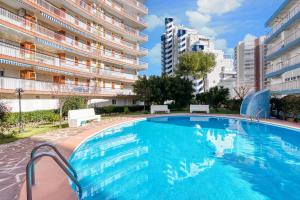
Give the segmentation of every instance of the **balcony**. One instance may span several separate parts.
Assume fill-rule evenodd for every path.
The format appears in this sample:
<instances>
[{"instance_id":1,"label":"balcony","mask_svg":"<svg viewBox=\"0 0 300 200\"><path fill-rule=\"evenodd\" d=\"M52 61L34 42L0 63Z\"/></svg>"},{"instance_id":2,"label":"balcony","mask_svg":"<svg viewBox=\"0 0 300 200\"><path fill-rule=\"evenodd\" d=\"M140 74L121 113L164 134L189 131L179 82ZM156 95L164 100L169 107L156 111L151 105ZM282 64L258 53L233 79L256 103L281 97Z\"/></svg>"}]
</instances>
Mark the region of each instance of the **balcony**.
<instances>
[{"instance_id":1,"label":"balcony","mask_svg":"<svg viewBox=\"0 0 300 200\"><path fill-rule=\"evenodd\" d=\"M272 27L272 31L268 33L267 40L269 40L273 35L275 33L288 22L300 12L300 3L298 3L295 8L291 10L282 18L280 22L279 22L274 26Z\"/></svg>"},{"instance_id":2,"label":"balcony","mask_svg":"<svg viewBox=\"0 0 300 200\"><path fill-rule=\"evenodd\" d=\"M299 67L300 63L300 54L298 55L293 57L285 61L281 62L280 62L272 66L267 67L266 69L266 73L265 78L270 78L276 76L278 76L288 71L293 70Z\"/></svg>"},{"instance_id":3,"label":"balcony","mask_svg":"<svg viewBox=\"0 0 300 200\"><path fill-rule=\"evenodd\" d=\"M25 34L36 35L43 39L47 39L50 43L54 42L55 45L49 45L55 48L57 44L60 50L62 49L73 52L72 48L80 55L86 55L87 57L91 57L95 59L99 59L100 58L104 61L115 64L123 66L123 65L127 65L139 69L143 69L147 68L147 64L131 58L125 55L109 50L101 49L91 45L87 45L71 38L65 36L57 33L38 24L34 23L5 10L0 7L0 20L5 21L4 27L6 25L14 30L16 25L20 31Z\"/></svg>"},{"instance_id":4,"label":"balcony","mask_svg":"<svg viewBox=\"0 0 300 200\"><path fill-rule=\"evenodd\" d=\"M99 40L104 43L108 45L113 45L114 48L123 49L128 49L129 52L132 52L136 54L142 55L146 55L149 51L131 43L125 41L120 38L122 37L113 37L111 32L103 31L90 25L86 22L79 20L73 16L47 2L46 0L27 0L33 6L37 9L43 11L43 10L54 17L63 22L65 22L69 25L74 27L92 36L95 40Z\"/></svg>"},{"instance_id":5,"label":"balcony","mask_svg":"<svg viewBox=\"0 0 300 200\"><path fill-rule=\"evenodd\" d=\"M272 44L269 44L267 54L267 56L269 56L276 52L277 52L282 49L290 47L288 46L293 44L292 43L299 39L300 39L300 29L294 29L293 32L286 36L284 40L280 40L276 42L271 45Z\"/></svg>"},{"instance_id":6,"label":"balcony","mask_svg":"<svg viewBox=\"0 0 300 200\"><path fill-rule=\"evenodd\" d=\"M148 8L142 3L136 0L118 0L120 1L127 4L132 7L145 14L148 14Z\"/></svg>"},{"instance_id":7,"label":"balcony","mask_svg":"<svg viewBox=\"0 0 300 200\"><path fill-rule=\"evenodd\" d=\"M116 96L123 96L134 95L131 89L119 89L105 88L86 86L82 85L62 84L30 80L21 79L5 77L0 77L0 91L4 93L15 93L15 88L21 88L24 90L24 94L47 95L59 95L82 96L106 97Z\"/></svg>"},{"instance_id":8,"label":"balcony","mask_svg":"<svg viewBox=\"0 0 300 200\"><path fill-rule=\"evenodd\" d=\"M143 41L147 41L148 40L148 36L142 33L138 30L124 24L110 16L107 15L103 12L91 6L85 2L81 0L65 0L68 2L76 8L78 8L85 12L85 14L95 21L99 20L103 22L102 26L103 25L113 30L114 31L119 31L123 34L125 35L129 35L138 39L139 40Z\"/></svg>"},{"instance_id":9,"label":"balcony","mask_svg":"<svg viewBox=\"0 0 300 200\"><path fill-rule=\"evenodd\" d=\"M39 53L32 51L26 50L6 43L0 42L0 57L6 58L21 62L26 62L26 64L32 64L40 66L57 70L63 70L69 72L76 73L77 76L81 76L90 78L91 77L106 78L112 80L118 80L122 79L125 82L133 82L137 79L137 75L124 73L120 72L103 69L101 69L95 64L87 65L70 59L66 59L62 60L57 57Z\"/></svg>"},{"instance_id":10,"label":"balcony","mask_svg":"<svg viewBox=\"0 0 300 200\"><path fill-rule=\"evenodd\" d=\"M107 6L107 7L112 9L112 11L114 11L125 17L130 20L134 21L144 28L148 27L147 26L147 23L140 17L137 15L135 15L130 12L126 10L118 4L113 0L98 0L99 3L102 3L102 5Z\"/></svg>"},{"instance_id":11,"label":"balcony","mask_svg":"<svg viewBox=\"0 0 300 200\"><path fill-rule=\"evenodd\" d=\"M280 83L274 84L267 86L272 92L273 93L282 94L300 94L300 80L293 80L295 81L291 81Z\"/></svg>"}]
</instances>

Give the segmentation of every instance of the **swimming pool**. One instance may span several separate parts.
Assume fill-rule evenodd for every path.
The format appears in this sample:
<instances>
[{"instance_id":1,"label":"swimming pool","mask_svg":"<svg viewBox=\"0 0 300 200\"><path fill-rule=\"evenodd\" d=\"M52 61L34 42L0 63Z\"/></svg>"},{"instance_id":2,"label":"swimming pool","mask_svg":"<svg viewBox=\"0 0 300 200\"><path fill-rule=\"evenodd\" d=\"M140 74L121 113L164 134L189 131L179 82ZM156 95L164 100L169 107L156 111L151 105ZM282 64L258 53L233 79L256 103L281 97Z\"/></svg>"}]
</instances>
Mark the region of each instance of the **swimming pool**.
<instances>
[{"instance_id":1,"label":"swimming pool","mask_svg":"<svg viewBox=\"0 0 300 200\"><path fill-rule=\"evenodd\" d=\"M128 123L111 128L98 133L84 141L73 153L70 159L71 164L76 169L80 183L83 188L82 200L117 199L126 200L137 199L149 200L206 199L218 200L237 199L249 200L258 199L300 199L300 131L268 124L251 122L244 120L228 118L192 116L171 116L169 117L159 117Z\"/></svg>"}]
</instances>

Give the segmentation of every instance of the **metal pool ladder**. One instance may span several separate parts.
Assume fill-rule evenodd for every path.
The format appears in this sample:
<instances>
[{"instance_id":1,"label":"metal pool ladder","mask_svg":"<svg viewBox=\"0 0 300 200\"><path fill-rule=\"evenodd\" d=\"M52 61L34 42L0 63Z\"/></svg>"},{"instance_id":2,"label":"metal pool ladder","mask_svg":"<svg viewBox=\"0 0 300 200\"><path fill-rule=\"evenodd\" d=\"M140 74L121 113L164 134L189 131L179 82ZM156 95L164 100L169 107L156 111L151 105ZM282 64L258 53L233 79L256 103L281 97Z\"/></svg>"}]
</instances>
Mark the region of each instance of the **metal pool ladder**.
<instances>
[{"instance_id":1,"label":"metal pool ladder","mask_svg":"<svg viewBox=\"0 0 300 200\"><path fill-rule=\"evenodd\" d=\"M49 157L53 159L56 163L66 174L72 181L75 185L76 185L78 198L81 199L82 191L82 189L77 178L77 174L73 167L69 164L69 163L62 155L54 145L48 143L44 143L37 146L32 150L31 155L30 161L28 163L26 169L26 182L27 200L32 200L32 186L35 185L34 165L36 160L42 157ZM37 154L36 153L41 147L50 147L55 153L44 152Z\"/></svg>"}]
</instances>

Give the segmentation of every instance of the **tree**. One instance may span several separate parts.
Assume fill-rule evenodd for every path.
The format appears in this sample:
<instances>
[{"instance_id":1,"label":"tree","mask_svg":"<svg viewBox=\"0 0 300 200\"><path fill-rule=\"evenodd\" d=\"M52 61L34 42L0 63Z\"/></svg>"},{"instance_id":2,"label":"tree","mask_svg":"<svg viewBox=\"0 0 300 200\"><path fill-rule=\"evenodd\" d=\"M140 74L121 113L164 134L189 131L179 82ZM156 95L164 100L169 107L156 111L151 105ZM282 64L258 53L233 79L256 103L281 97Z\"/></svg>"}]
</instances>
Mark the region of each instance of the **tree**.
<instances>
[{"instance_id":1,"label":"tree","mask_svg":"<svg viewBox=\"0 0 300 200\"><path fill-rule=\"evenodd\" d=\"M138 100L143 101L144 103L144 112L145 110L145 106L150 104L151 102L151 89L149 83L149 82L146 76L144 75L145 76L140 76L137 81L133 84L133 91L136 95Z\"/></svg>"},{"instance_id":2,"label":"tree","mask_svg":"<svg viewBox=\"0 0 300 200\"><path fill-rule=\"evenodd\" d=\"M188 77L192 77L198 79L203 79L208 73L212 71L216 64L215 57L215 55L211 53L197 52L189 52L182 54L179 58L179 63L177 67L176 74L180 76Z\"/></svg>"},{"instance_id":3,"label":"tree","mask_svg":"<svg viewBox=\"0 0 300 200\"><path fill-rule=\"evenodd\" d=\"M170 77L169 80L169 100L174 100L176 106L182 108L187 106L191 101L193 97L194 88L193 87L193 82L190 80L186 78L174 77Z\"/></svg>"},{"instance_id":4,"label":"tree","mask_svg":"<svg viewBox=\"0 0 300 200\"><path fill-rule=\"evenodd\" d=\"M219 87L217 86L212 88L207 92L201 93L196 96L196 99L202 103L208 104L217 110L221 105L226 103L228 101L230 93L228 88L224 88L223 86Z\"/></svg>"},{"instance_id":5,"label":"tree","mask_svg":"<svg viewBox=\"0 0 300 200\"><path fill-rule=\"evenodd\" d=\"M4 121L4 118L6 114L10 111L9 109L4 102L0 102L0 122Z\"/></svg>"},{"instance_id":6,"label":"tree","mask_svg":"<svg viewBox=\"0 0 300 200\"><path fill-rule=\"evenodd\" d=\"M234 88L235 94L236 92L236 97L242 101L243 101L244 97L249 93L250 89L250 87L246 86L242 86L238 88Z\"/></svg>"},{"instance_id":7,"label":"tree","mask_svg":"<svg viewBox=\"0 0 300 200\"><path fill-rule=\"evenodd\" d=\"M51 90L51 94L58 99L59 113L59 127L62 128L63 110L64 103L66 102L69 96L64 94L64 92L69 91L69 85L58 84L53 83L52 87L50 88Z\"/></svg>"},{"instance_id":8,"label":"tree","mask_svg":"<svg viewBox=\"0 0 300 200\"><path fill-rule=\"evenodd\" d=\"M70 96L71 97L66 97L66 101L64 102L62 112L63 112L63 116L66 116L69 110L73 110L86 108L87 101L85 100L88 98L84 97Z\"/></svg>"},{"instance_id":9,"label":"tree","mask_svg":"<svg viewBox=\"0 0 300 200\"><path fill-rule=\"evenodd\" d=\"M155 76L151 76L148 78L144 76L138 79L133 86L133 90L139 100L144 101L144 105L157 104L164 104L165 101L170 100L174 100L178 106L184 106L189 103L192 98L192 94L194 90L193 91L192 81L186 79L182 79L179 77L175 77L161 76L163 77Z\"/></svg>"}]
</instances>

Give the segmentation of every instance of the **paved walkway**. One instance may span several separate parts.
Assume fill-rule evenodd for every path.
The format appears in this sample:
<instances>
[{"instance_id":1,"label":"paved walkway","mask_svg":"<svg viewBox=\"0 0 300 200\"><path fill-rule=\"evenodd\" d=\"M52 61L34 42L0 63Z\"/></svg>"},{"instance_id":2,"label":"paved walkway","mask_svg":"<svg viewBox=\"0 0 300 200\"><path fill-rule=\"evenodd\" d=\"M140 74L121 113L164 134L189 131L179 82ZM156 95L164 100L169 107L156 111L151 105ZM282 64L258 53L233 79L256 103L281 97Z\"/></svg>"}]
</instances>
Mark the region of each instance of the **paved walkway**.
<instances>
[{"instance_id":1,"label":"paved walkway","mask_svg":"<svg viewBox=\"0 0 300 200\"><path fill-rule=\"evenodd\" d=\"M66 139L77 135L89 129L104 125L115 124L129 117L115 117L113 118L105 119L100 122L90 123L86 126L78 128L68 128L54 131L44 134L33 136L33 137L20 140L11 143L0 145L0 200L17 200L20 192L21 187L25 179L25 172L26 166L29 160L31 151L36 145L41 143L48 142L55 144L62 141Z\"/></svg>"},{"instance_id":2,"label":"paved walkway","mask_svg":"<svg viewBox=\"0 0 300 200\"><path fill-rule=\"evenodd\" d=\"M19 196L20 190L25 178L25 172L26 166L29 160L31 150L38 144L45 142L49 142L55 144L63 141L71 137L75 137L77 135L89 130L100 130L104 128L118 123L135 119L143 117L143 116L126 116L120 117L107 118L99 122L90 123L86 126L78 128L68 128L51 132L44 134L34 136L30 138L20 140L11 143L0 145L0 200L17 200ZM299 128L300 127L299 123L297 124L284 121L274 120L266 120L269 122L278 123ZM236 115L226 115L233 117L239 117ZM150 115L146 116L149 117Z\"/></svg>"}]
</instances>

